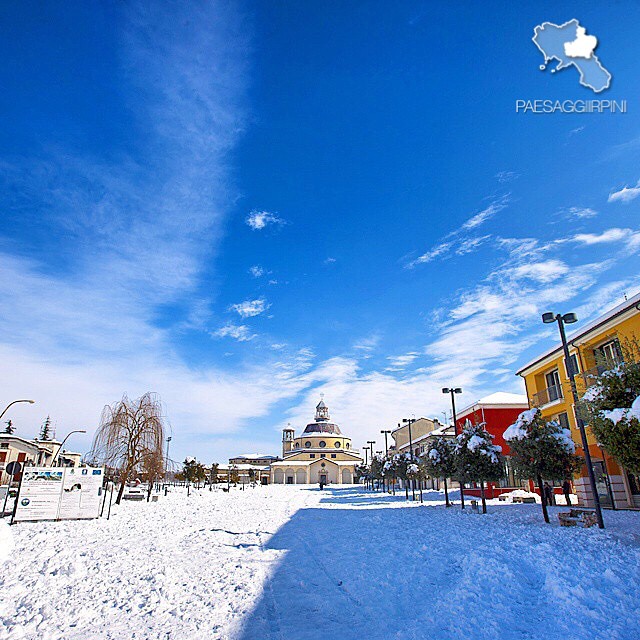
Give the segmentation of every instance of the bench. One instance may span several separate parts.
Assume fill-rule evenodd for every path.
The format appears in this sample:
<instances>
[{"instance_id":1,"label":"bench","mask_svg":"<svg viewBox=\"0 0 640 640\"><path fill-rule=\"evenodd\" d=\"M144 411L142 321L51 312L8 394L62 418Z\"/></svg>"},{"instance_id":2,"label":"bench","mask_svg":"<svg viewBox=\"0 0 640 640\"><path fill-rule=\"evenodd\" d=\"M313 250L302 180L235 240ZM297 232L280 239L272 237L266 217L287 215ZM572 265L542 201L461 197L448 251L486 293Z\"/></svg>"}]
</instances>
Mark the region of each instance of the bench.
<instances>
[{"instance_id":1,"label":"bench","mask_svg":"<svg viewBox=\"0 0 640 640\"><path fill-rule=\"evenodd\" d=\"M512 498L512 502L515 503L524 503L535 504L536 502L535 498L533 497L528 497L516 496Z\"/></svg>"},{"instance_id":2,"label":"bench","mask_svg":"<svg viewBox=\"0 0 640 640\"><path fill-rule=\"evenodd\" d=\"M568 527L581 525L586 528L596 525L597 521L595 511L579 509L572 509L568 512L562 512L558 514L560 525Z\"/></svg>"},{"instance_id":3,"label":"bench","mask_svg":"<svg viewBox=\"0 0 640 640\"><path fill-rule=\"evenodd\" d=\"M134 501L141 501L145 500L145 495L141 493L130 493L128 494L124 494L123 496L123 500Z\"/></svg>"}]
</instances>

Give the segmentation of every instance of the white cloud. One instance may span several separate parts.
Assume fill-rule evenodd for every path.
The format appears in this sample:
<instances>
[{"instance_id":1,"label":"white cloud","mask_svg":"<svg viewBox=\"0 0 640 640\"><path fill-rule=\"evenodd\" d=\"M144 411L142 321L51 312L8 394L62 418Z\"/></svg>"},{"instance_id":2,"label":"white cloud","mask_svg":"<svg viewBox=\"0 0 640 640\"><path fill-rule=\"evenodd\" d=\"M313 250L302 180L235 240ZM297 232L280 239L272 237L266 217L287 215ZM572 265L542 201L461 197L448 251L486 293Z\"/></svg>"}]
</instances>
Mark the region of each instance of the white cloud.
<instances>
[{"instance_id":1,"label":"white cloud","mask_svg":"<svg viewBox=\"0 0 640 640\"><path fill-rule=\"evenodd\" d=\"M611 193L608 198L609 203L615 202L619 202L628 203L632 201L637 198L640 194L640 180L635 187L630 187L626 186L619 190Z\"/></svg>"},{"instance_id":2,"label":"white cloud","mask_svg":"<svg viewBox=\"0 0 640 640\"><path fill-rule=\"evenodd\" d=\"M439 257L447 254L454 243L452 242L442 242L434 247L411 262L406 266L412 267L418 264L428 263Z\"/></svg>"},{"instance_id":3,"label":"white cloud","mask_svg":"<svg viewBox=\"0 0 640 640\"><path fill-rule=\"evenodd\" d=\"M252 210L246 219L246 224L254 230L261 230L271 225L281 225L286 224L284 220L273 213L266 211Z\"/></svg>"},{"instance_id":4,"label":"white cloud","mask_svg":"<svg viewBox=\"0 0 640 640\"><path fill-rule=\"evenodd\" d=\"M336 262L336 258L332 257L327 257L324 261L325 264L331 264Z\"/></svg>"},{"instance_id":5,"label":"white cloud","mask_svg":"<svg viewBox=\"0 0 640 640\"><path fill-rule=\"evenodd\" d=\"M470 253L474 251L481 245L487 241L492 236L488 235L470 238L469 238L461 242L455 251L456 255L464 255Z\"/></svg>"},{"instance_id":6,"label":"white cloud","mask_svg":"<svg viewBox=\"0 0 640 640\"><path fill-rule=\"evenodd\" d=\"M423 254L405 264L405 268L411 269L417 265L429 263L439 258L448 258L453 251L456 255L464 255L473 251L483 244L491 236L487 235L476 237L469 237L469 232L487 221L508 206L510 199L510 194L506 194L493 199L487 207L470 218L457 229L447 234L442 241Z\"/></svg>"},{"instance_id":7,"label":"white cloud","mask_svg":"<svg viewBox=\"0 0 640 640\"><path fill-rule=\"evenodd\" d=\"M469 230L481 225L488 220L507 207L510 200L510 194L507 194L492 201L487 207L470 218L462 225L461 230Z\"/></svg>"},{"instance_id":8,"label":"white cloud","mask_svg":"<svg viewBox=\"0 0 640 640\"><path fill-rule=\"evenodd\" d=\"M514 278L519 279L524 278L537 281L543 283L551 282L568 273L569 269L568 265L561 261L556 259L550 259L542 262L526 263L515 267L513 274Z\"/></svg>"},{"instance_id":9,"label":"white cloud","mask_svg":"<svg viewBox=\"0 0 640 640\"><path fill-rule=\"evenodd\" d=\"M257 334L252 334L249 328L245 325L235 325L230 323L214 331L214 336L222 338L229 337L241 342L250 341L257 337Z\"/></svg>"},{"instance_id":10,"label":"white cloud","mask_svg":"<svg viewBox=\"0 0 640 640\"><path fill-rule=\"evenodd\" d=\"M230 309L236 312L243 318L258 316L267 310L271 305L263 298L260 298L252 300L247 300L230 306Z\"/></svg>"},{"instance_id":11,"label":"white cloud","mask_svg":"<svg viewBox=\"0 0 640 640\"><path fill-rule=\"evenodd\" d=\"M396 370L400 370L405 368L411 364L421 355L417 352L411 352L398 356L388 356L387 359L391 365L385 370L391 371Z\"/></svg>"},{"instance_id":12,"label":"white cloud","mask_svg":"<svg viewBox=\"0 0 640 640\"><path fill-rule=\"evenodd\" d=\"M610 228L599 234L589 233L575 234L570 240L579 244L588 245L593 245L624 241L634 243L639 233L627 228Z\"/></svg>"},{"instance_id":13,"label":"white cloud","mask_svg":"<svg viewBox=\"0 0 640 640\"><path fill-rule=\"evenodd\" d=\"M255 265L250 267L249 272L254 278L258 278L262 276L266 273L264 268L258 265Z\"/></svg>"},{"instance_id":14,"label":"white cloud","mask_svg":"<svg viewBox=\"0 0 640 640\"><path fill-rule=\"evenodd\" d=\"M591 208L585 207L570 207L562 212L565 216L569 218L586 219L595 218L598 214L598 212Z\"/></svg>"},{"instance_id":15,"label":"white cloud","mask_svg":"<svg viewBox=\"0 0 640 640\"><path fill-rule=\"evenodd\" d=\"M494 177L501 183L507 183L512 181L520 177L520 174L512 171L499 171Z\"/></svg>"}]
</instances>

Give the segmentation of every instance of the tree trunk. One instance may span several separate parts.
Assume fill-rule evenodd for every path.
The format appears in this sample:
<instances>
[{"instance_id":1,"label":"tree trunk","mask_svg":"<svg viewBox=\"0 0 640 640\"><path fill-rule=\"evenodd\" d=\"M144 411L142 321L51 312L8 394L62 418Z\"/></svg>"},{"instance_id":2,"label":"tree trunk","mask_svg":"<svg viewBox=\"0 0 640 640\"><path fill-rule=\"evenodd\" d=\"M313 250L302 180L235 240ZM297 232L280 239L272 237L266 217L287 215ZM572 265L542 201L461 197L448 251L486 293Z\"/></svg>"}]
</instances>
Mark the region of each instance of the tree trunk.
<instances>
[{"instance_id":1,"label":"tree trunk","mask_svg":"<svg viewBox=\"0 0 640 640\"><path fill-rule=\"evenodd\" d=\"M150 497L152 492L153 484L150 480L148 484L147 498L147 502L151 501L150 500Z\"/></svg>"},{"instance_id":2,"label":"tree trunk","mask_svg":"<svg viewBox=\"0 0 640 640\"><path fill-rule=\"evenodd\" d=\"M450 507L452 506L449 500L448 491L447 480L448 479L444 478L444 487L445 495L446 507Z\"/></svg>"},{"instance_id":3,"label":"tree trunk","mask_svg":"<svg viewBox=\"0 0 640 640\"><path fill-rule=\"evenodd\" d=\"M118 493L116 500L116 504L120 504L124 491L126 483L126 478L123 478Z\"/></svg>"},{"instance_id":4,"label":"tree trunk","mask_svg":"<svg viewBox=\"0 0 640 640\"><path fill-rule=\"evenodd\" d=\"M486 509L486 502L484 486L484 482L482 479L480 482L481 495L482 507L482 514L486 514L487 510Z\"/></svg>"},{"instance_id":5,"label":"tree trunk","mask_svg":"<svg viewBox=\"0 0 640 640\"><path fill-rule=\"evenodd\" d=\"M407 480L404 480L405 488L405 495L407 501L409 499L408 488Z\"/></svg>"},{"instance_id":6,"label":"tree trunk","mask_svg":"<svg viewBox=\"0 0 640 640\"><path fill-rule=\"evenodd\" d=\"M545 522L549 524L550 521L547 509L546 500L544 493L543 481L541 475L538 473L537 478L538 486L540 490L541 498L542 509Z\"/></svg>"}]
</instances>

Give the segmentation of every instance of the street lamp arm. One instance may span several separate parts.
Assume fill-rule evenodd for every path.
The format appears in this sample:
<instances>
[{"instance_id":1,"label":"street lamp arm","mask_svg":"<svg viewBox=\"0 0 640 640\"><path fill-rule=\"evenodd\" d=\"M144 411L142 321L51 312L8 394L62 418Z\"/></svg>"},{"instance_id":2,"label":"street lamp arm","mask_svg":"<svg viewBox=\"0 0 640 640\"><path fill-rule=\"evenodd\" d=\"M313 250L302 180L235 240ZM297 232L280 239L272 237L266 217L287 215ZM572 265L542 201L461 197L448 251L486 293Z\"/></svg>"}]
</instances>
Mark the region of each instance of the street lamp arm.
<instances>
[{"instance_id":1,"label":"street lamp arm","mask_svg":"<svg viewBox=\"0 0 640 640\"><path fill-rule=\"evenodd\" d=\"M70 436L75 433L86 433L86 430L75 430L68 433L63 440L55 454L51 464L52 467L55 466L55 463L62 448L65 443Z\"/></svg>"},{"instance_id":2,"label":"street lamp arm","mask_svg":"<svg viewBox=\"0 0 640 640\"><path fill-rule=\"evenodd\" d=\"M4 416L8 409L13 405L17 403L27 403L32 404L36 401L32 400L26 399L18 399L20 400L15 400L8 404L5 408L0 415L0 419Z\"/></svg>"}]
</instances>

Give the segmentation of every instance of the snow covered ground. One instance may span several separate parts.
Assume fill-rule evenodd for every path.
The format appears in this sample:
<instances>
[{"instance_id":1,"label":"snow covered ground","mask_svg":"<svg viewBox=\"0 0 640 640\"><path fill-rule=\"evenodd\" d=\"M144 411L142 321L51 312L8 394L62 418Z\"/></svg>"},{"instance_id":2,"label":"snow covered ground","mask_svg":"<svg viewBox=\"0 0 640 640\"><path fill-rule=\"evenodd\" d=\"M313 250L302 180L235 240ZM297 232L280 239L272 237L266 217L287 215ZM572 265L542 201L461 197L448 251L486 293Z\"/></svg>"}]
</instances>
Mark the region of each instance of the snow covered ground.
<instances>
[{"instance_id":1,"label":"snow covered ground","mask_svg":"<svg viewBox=\"0 0 640 640\"><path fill-rule=\"evenodd\" d=\"M0 570L0 638L49 640L218 638L234 640L441 639L636 639L640 637L640 513L605 511L607 531L560 528L552 507L553 526L543 524L539 505L512 505L491 501L487 516L442 507L442 494L425 492L425 505L355 487L331 488L273 486L239 491L176 491L156 503L128 503L113 509L110 521L44 523L0 524L0 547L11 550Z\"/></svg>"}]
</instances>

